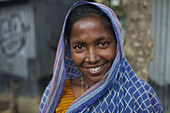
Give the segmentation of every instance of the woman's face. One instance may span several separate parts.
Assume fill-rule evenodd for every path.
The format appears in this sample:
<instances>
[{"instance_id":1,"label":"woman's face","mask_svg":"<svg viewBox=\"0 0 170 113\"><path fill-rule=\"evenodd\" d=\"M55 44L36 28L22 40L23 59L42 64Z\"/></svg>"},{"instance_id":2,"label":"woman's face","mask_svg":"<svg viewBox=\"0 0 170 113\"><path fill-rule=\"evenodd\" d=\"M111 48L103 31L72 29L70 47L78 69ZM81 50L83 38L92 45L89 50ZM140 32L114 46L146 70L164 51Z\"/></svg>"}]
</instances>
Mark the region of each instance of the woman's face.
<instances>
[{"instance_id":1,"label":"woman's face","mask_svg":"<svg viewBox=\"0 0 170 113\"><path fill-rule=\"evenodd\" d=\"M110 68L115 57L116 53L116 41L114 37L114 34L110 31L103 25L102 24L100 18L96 16L92 17L86 17L79 20L75 22L72 28L70 40L71 55L74 62L77 68L83 73L84 77L84 78L88 79L88 81L93 83L94 84L103 78L103 77L107 72Z\"/></svg>"}]
</instances>

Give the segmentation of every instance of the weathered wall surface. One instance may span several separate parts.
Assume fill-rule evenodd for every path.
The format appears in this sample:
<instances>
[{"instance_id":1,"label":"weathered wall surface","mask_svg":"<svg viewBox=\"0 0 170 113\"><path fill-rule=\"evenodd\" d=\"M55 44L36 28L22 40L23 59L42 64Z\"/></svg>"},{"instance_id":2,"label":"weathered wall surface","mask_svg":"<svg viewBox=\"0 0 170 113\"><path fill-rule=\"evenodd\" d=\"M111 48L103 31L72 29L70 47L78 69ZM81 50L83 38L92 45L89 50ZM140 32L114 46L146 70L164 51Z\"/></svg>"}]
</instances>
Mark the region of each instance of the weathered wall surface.
<instances>
[{"instance_id":1,"label":"weathered wall surface","mask_svg":"<svg viewBox=\"0 0 170 113\"><path fill-rule=\"evenodd\" d=\"M31 58L35 58L35 40L34 42L35 37L34 30L34 26L33 13L32 8L30 4L22 3L18 3L17 5L15 4L10 4L6 5L6 7L1 5L0 10L0 61L1 65L0 72L6 72L6 73L15 75L21 77L27 78L29 74L28 75L27 64L27 59Z\"/></svg>"},{"instance_id":2,"label":"weathered wall surface","mask_svg":"<svg viewBox=\"0 0 170 113\"><path fill-rule=\"evenodd\" d=\"M153 38L151 34L151 16L152 18L151 11L151 0L123 0L123 5L127 20L128 25L127 26L125 35L124 46L124 54L127 59L133 68L138 77L146 81L148 81L148 66L149 62L153 59L153 52L152 48L154 44L154 42Z\"/></svg>"},{"instance_id":3,"label":"weathered wall surface","mask_svg":"<svg viewBox=\"0 0 170 113\"><path fill-rule=\"evenodd\" d=\"M159 98L162 106L163 106L165 113L170 113L170 71L170 6L170 0L152 0L152 32L155 42L153 50L154 50L154 54L155 56L153 62L152 60L149 66L149 83L154 89L156 91Z\"/></svg>"},{"instance_id":4,"label":"weathered wall surface","mask_svg":"<svg viewBox=\"0 0 170 113\"><path fill-rule=\"evenodd\" d=\"M14 1L1 1L0 4L0 92L9 92L9 84L11 80L17 80L19 83L19 89L20 94L25 95L30 95L37 94L40 89L44 91L44 87L49 80L52 75L53 71L53 66L57 45L60 35L62 27L63 22L67 11L70 7L76 0L68 0L70 1L64 0L18 0Z\"/></svg>"}]
</instances>

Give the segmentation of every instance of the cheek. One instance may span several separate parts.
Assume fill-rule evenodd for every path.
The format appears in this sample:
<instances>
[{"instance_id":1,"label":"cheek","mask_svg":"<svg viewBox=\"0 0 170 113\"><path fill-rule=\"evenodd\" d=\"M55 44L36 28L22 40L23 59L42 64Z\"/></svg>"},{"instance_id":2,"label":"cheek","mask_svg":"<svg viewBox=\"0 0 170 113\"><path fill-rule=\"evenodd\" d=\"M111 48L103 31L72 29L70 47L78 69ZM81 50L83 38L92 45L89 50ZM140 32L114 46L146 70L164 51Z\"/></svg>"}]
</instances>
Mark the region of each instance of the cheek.
<instances>
[{"instance_id":1,"label":"cheek","mask_svg":"<svg viewBox=\"0 0 170 113\"><path fill-rule=\"evenodd\" d=\"M73 51L71 51L71 56L73 61L76 66L76 67L82 64L84 60L84 55L81 53L76 53Z\"/></svg>"},{"instance_id":2,"label":"cheek","mask_svg":"<svg viewBox=\"0 0 170 113\"><path fill-rule=\"evenodd\" d=\"M100 51L100 55L106 60L111 63L114 61L116 54L116 49L110 48L112 49L103 50L105 51Z\"/></svg>"}]
</instances>

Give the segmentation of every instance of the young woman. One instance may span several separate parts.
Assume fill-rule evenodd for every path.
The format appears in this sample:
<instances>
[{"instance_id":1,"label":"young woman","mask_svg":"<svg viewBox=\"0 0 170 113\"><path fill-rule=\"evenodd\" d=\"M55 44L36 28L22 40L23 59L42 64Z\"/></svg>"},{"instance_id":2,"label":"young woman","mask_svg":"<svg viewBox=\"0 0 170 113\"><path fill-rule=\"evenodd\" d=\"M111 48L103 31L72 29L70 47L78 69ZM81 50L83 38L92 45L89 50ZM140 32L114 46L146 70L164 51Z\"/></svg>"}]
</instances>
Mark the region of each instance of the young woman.
<instances>
[{"instance_id":1,"label":"young woman","mask_svg":"<svg viewBox=\"0 0 170 113\"><path fill-rule=\"evenodd\" d=\"M93 112L97 113L102 112L116 112L114 113L124 112L128 113L133 112L163 112L162 108L156 94L152 88L145 82L141 80L136 76L131 67L127 61L124 57L122 53L122 30L120 26L119 22L116 16L112 10L105 6L101 4L82 1L75 3L69 11L66 17L57 52L55 61L53 78L47 87L42 98L39 110L39 112L44 113L50 113L54 112L58 113L63 112L73 113L80 112Z\"/></svg>"}]
</instances>

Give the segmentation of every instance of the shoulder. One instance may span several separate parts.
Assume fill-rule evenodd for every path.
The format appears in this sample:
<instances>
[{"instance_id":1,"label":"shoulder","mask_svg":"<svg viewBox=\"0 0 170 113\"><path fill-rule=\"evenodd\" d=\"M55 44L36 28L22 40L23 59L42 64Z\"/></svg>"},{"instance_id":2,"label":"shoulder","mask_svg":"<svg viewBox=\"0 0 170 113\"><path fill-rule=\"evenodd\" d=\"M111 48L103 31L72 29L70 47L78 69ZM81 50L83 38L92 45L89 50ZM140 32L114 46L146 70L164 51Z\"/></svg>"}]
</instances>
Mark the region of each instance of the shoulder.
<instances>
[{"instance_id":1,"label":"shoulder","mask_svg":"<svg viewBox=\"0 0 170 113\"><path fill-rule=\"evenodd\" d=\"M162 113L163 111L162 107L155 91L154 90L149 84L142 80L138 78L138 80L136 80L133 84L133 94L132 92L134 99L134 101L136 109L149 112L151 111L154 112L160 112Z\"/></svg>"},{"instance_id":2,"label":"shoulder","mask_svg":"<svg viewBox=\"0 0 170 113\"><path fill-rule=\"evenodd\" d=\"M162 107L155 91L154 90L149 84L142 80L138 78L130 65L126 59L124 57L124 61L121 62L123 62L122 69L123 74L124 72L124 77L126 80L126 84L125 84L128 89L129 93L129 95L132 95L134 105L134 109L139 112L156 112L160 113L160 112L162 113L163 111Z\"/></svg>"}]
</instances>

